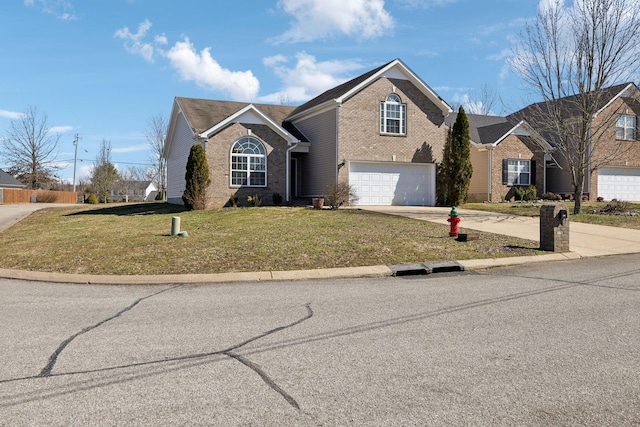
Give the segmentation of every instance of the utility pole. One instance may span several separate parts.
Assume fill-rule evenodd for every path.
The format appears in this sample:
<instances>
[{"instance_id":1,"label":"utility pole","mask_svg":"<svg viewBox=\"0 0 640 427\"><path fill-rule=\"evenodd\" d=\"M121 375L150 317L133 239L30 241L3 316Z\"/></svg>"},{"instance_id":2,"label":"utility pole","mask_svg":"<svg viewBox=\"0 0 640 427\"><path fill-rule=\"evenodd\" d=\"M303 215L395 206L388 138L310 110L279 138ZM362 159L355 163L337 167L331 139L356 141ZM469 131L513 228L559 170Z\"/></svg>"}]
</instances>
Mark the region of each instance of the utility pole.
<instances>
[{"instance_id":1,"label":"utility pole","mask_svg":"<svg viewBox=\"0 0 640 427\"><path fill-rule=\"evenodd\" d=\"M77 135L76 133L75 138L73 143L75 147L74 162L73 183L73 192L76 192L76 173L77 155L79 139L80 139L78 133Z\"/></svg>"}]
</instances>

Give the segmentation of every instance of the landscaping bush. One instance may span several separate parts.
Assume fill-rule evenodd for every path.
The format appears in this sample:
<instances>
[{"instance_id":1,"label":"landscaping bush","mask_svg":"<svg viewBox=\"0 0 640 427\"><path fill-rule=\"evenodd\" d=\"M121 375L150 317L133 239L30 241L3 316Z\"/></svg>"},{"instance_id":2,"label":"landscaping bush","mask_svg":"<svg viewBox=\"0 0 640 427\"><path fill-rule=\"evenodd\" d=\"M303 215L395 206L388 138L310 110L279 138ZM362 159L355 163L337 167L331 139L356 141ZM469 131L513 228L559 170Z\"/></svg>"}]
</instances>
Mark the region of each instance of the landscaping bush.
<instances>
[{"instance_id":1,"label":"landscaping bush","mask_svg":"<svg viewBox=\"0 0 640 427\"><path fill-rule=\"evenodd\" d=\"M238 207L238 205L239 199L237 195L233 193L231 193L228 203L231 207Z\"/></svg>"},{"instance_id":2,"label":"landscaping bush","mask_svg":"<svg viewBox=\"0 0 640 427\"><path fill-rule=\"evenodd\" d=\"M514 193L516 198L521 201L524 199L525 191L526 190L522 187L515 187L514 189Z\"/></svg>"},{"instance_id":3,"label":"landscaping bush","mask_svg":"<svg viewBox=\"0 0 640 427\"><path fill-rule=\"evenodd\" d=\"M281 195L277 192L274 192L272 196L272 198L273 204L277 206L281 205L283 199Z\"/></svg>"},{"instance_id":4,"label":"landscaping bush","mask_svg":"<svg viewBox=\"0 0 640 427\"><path fill-rule=\"evenodd\" d=\"M345 206L357 201L357 197L352 186L344 182L327 185L324 190L324 195L325 203L333 209L337 209L344 205Z\"/></svg>"},{"instance_id":5,"label":"landscaping bush","mask_svg":"<svg viewBox=\"0 0 640 427\"><path fill-rule=\"evenodd\" d=\"M96 195L94 193L90 193L87 199L87 203L92 204L98 204L99 202Z\"/></svg>"},{"instance_id":6,"label":"landscaping bush","mask_svg":"<svg viewBox=\"0 0 640 427\"><path fill-rule=\"evenodd\" d=\"M562 200L562 196L559 195L552 192L549 192L542 194L541 198L544 200L556 201L560 201Z\"/></svg>"},{"instance_id":7,"label":"landscaping bush","mask_svg":"<svg viewBox=\"0 0 640 427\"><path fill-rule=\"evenodd\" d=\"M248 196L247 200L250 206L255 207L256 207L260 206L261 202L260 196L256 194L252 196Z\"/></svg>"},{"instance_id":8,"label":"landscaping bush","mask_svg":"<svg viewBox=\"0 0 640 427\"><path fill-rule=\"evenodd\" d=\"M55 193L46 191L47 192L40 192L37 196L37 200L36 198L37 203L55 203L57 200L57 196Z\"/></svg>"},{"instance_id":9,"label":"landscaping bush","mask_svg":"<svg viewBox=\"0 0 640 427\"><path fill-rule=\"evenodd\" d=\"M537 199L537 190L535 186L530 186L525 189L524 190L524 194L523 196L524 200L529 201L533 201Z\"/></svg>"}]
</instances>

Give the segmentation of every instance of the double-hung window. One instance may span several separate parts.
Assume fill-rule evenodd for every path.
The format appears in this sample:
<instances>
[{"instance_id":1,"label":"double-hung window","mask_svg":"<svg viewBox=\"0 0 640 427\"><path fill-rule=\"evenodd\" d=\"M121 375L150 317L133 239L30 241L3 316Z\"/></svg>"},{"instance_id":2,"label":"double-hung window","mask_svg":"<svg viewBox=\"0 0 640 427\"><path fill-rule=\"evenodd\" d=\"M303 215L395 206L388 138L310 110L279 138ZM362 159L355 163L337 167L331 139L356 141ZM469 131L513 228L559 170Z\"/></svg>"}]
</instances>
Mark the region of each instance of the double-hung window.
<instances>
[{"instance_id":1,"label":"double-hung window","mask_svg":"<svg viewBox=\"0 0 640 427\"><path fill-rule=\"evenodd\" d=\"M231 186L245 186L266 187L266 152L263 144L255 138L251 137L244 137L234 143L231 152Z\"/></svg>"},{"instance_id":2,"label":"double-hung window","mask_svg":"<svg viewBox=\"0 0 640 427\"><path fill-rule=\"evenodd\" d=\"M389 94L385 101L380 103L380 132L388 134L397 134L402 135L406 134L406 104L402 104L400 97L394 94Z\"/></svg>"},{"instance_id":3,"label":"double-hung window","mask_svg":"<svg viewBox=\"0 0 640 427\"><path fill-rule=\"evenodd\" d=\"M535 162L530 160L510 159L503 159L503 170L502 172L504 185L523 186L533 185L535 182Z\"/></svg>"},{"instance_id":4,"label":"double-hung window","mask_svg":"<svg viewBox=\"0 0 640 427\"><path fill-rule=\"evenodd\" d=\"M616 128L616 139L627 140L636 140L636 116L632 115L619 115L617 119Z\"/></svg>"}]
</instances>

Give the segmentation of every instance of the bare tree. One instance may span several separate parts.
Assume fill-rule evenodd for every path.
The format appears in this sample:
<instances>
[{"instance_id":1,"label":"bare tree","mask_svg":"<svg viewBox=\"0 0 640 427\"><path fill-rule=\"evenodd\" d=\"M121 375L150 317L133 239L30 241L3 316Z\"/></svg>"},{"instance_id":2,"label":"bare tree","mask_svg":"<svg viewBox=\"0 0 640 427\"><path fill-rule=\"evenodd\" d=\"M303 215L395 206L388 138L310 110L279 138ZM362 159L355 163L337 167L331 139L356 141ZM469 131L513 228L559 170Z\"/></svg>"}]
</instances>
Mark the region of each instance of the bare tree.
<instances>
[{"instance_id":1,"label":"bare tree","mask_svg":"<svg viewBox=\"0 0 640 427\"><path fill-rule=\"evenodd\" d=\"M37 107L29 106L19 118L11 121L6 138L2 140L2 155L8 167L8 172L16 176L23 183L33 189L45 187L55 181L54 173L58 169L55 164L60 135L53 132L48 124L47 114L39 112Z\"/></svg>"},{"instance_id":2,"label":"bare tree","mask_svg":"<svg viewBox=\"0 0 640 427\"><path fill-rule=\"evenodd\" d=\"M640 32L640 11L635 0L575 0L571 6L563 6L563 1L551 1L540 7L536 19L526 24L515 52L513 66L535 93L544 100L528 110L527 120L532 120L555 147L571 177L575 201L574 213L579 215L585 180L594 171L622 153L612 145L605 150L597 149L607 142L605 128L611 125L617 112L610 109L608 117L596 117L609 98L606 89L614 84L632 80L639 67L638 43Z\"/></svg>"},{"instance_id":3,"label":"bare tree","mask_svg":"<svg viewBox=\"0 0 640 427\"><path fill-rule=\"evenodd\" d=\"M479 90L472 92L461 106L470 114L485 115L492 115L501 114L504 109L502 106L499 111L496 111L497 105L502 103L500 95L496 90L485 83L481 86Z\"/></svg>"},{"instance_id":4,"label":"bare tree","mask_svg":"<svg viewBox=\"0 0 640 427\"><path fill-rule=\"evenodd\" d=\"M154 176L153 180L162 195L163 199L166 197L166 170L167 164L164 155L164 151L167 129L168 125L166 120L162 114L158 114L148 119L148 128L145 132L145 136L151 148L151 160L154 167Z\"/></svg>"},{"instance_id":5,"label":"bare tree","mask_svg":"<svg viewBox=\"0 0 640 427\"><path fill-rule=\"evenodd\" d=\"M120 178L117 170L111 161L111 145L109 141L103 139L93 169L91 179L92 188L99 200L105 203L109 202L108 201L115 182Z\"/></svg>"}]
</instances>

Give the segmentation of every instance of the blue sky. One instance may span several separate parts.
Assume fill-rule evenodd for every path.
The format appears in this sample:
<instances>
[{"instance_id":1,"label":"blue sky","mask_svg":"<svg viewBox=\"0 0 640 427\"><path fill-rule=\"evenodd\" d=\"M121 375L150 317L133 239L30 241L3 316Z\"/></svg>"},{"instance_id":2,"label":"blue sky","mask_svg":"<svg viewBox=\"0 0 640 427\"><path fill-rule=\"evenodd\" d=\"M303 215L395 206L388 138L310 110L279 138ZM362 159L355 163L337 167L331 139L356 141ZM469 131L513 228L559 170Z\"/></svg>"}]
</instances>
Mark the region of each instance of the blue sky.
<instances>
[{"instance_id":1,"label":"blue sky","mask_svg":"<svg viewBox=\"0 0 640 427\"><path fill-rule=\"evenodd\" d=\"M49 125L62 136L58 156L61 178L70 182L73 175L73 135L80 135L78 177L87 177L103 138L112 143L112 161L120 168L150 163L150 153L144 136L150 117L160 114L169 117L174 96L255 102L299 104L327 89L398 57L450 104L458 105L476 99L483 84L500 94L506 106L496 105L497 114L510 112L536 100L505 62L524 20L534 17L540 0L243 0L218 2L199 0L5 0L0 9L0 136L5 136L11 120L32 105L47 114Z\"/></svg>"}]
</instances>

